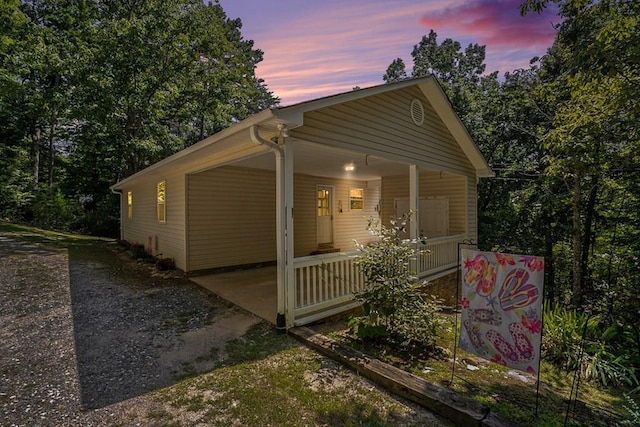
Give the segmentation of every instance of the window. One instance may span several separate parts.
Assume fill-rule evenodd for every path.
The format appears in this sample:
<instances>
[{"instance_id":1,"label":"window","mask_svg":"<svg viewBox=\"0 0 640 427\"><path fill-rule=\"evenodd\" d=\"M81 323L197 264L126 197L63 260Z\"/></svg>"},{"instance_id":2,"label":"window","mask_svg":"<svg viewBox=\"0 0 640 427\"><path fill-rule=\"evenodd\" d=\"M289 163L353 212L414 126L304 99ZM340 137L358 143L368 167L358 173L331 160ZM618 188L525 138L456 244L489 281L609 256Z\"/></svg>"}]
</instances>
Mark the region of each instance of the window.
<instances>
[{"instance_id":1,"label":"window","mask_svg":"<svg viewBox=\"0 0 640 427\"><path fill-rule=\"evenodd\" d=\"M351 188L349 191L349 204L350 210L363 210L363 200L364 190L361 188Z\"/></svg>"},{"instance_id":2,"label":"window","mask_svg":"<svg viewBox=\"0 0 640 427\"><path fill-rule=\"evenodd\" d=\"M133 192L129 191L127 193L127 215L128 219L132 219L133 201L132 193Z\"/></svg>"},{"instance_id":3,"label":"window","mask_svg":"<svg viewBox=\"0 0 640 427\"><path fill-rule=\"evenodd\" d=\"M317 189L317 213L319 217L325 217L331 215L330 199L330 191L326 189Z\"/></svg>"},{"instance_id":4,"label":"window","mask_svg":"<svg viewBox=\"0 0 640 427\"><path fill-rule=\"evenodd\" d=\"M165 181L162 181L157 184L157 210L158 220L161 224L166 222L166 196Z\"/></svg>"}]
</instances>

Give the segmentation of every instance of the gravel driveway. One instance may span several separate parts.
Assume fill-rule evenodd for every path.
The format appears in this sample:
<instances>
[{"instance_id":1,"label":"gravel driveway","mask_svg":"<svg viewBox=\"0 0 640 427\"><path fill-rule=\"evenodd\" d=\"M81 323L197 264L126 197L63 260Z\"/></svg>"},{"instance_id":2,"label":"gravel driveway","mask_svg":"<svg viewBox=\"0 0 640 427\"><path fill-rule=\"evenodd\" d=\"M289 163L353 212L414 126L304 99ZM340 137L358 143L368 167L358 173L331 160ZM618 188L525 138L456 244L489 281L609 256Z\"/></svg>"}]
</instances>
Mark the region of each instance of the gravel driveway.
<instances>
[{"instance_id":1,"label":"gravel driveway","mask_svg":"<svg viewBox=\"0 0 640 427\"><path fill-rule=\"evenodd\" d=\"M40 237L0 231L0 419L0 426L180 426L243 425L246 420L234 418L234 406L243 401L241 396L229 406L215 401L226 397L224 385L202 386L206 384L224 384L231 371L217 369L237 357L228 351L253 351L262 344L247 337L259 330L261 334L273 334L271 327L256 317L220 299L184 278L158 277L147 266L138 264L112 244L80 241L71 245L45 241ZM250 368L273 373L271 364L283 364L280 370L286 377L288 364L318 360L318 367L304 373L301 379L310 390L320 393L335 389L338 396L345 395L356 404L366 396L374 402L373 415L385 413L399 425L446 425L422 408L397 399L341 366L306 349L282 352L282 357L259 359ZM328 410L308 425L327 425ZM212 411L222 411L214 423L201 421ZM283 337L285 348L301 348L293 340ZM311 409L302 409L303 414L318 417ZM296 396L291 396L291 405L299 405ZM258 416L250 424L262 425ZM211 406L201 405L204 395ZM266 409L257 407L251 415Z\"/></svg>"},{"instance_id":2,"label":"gravel driveway","mask_svg":"<svg viewBox=\"0 0 640 427\"><path fill-rule=\"evenodd\" d=\"M105 249L87 257L87 247L79 246L68 251L48 249L0 235L0 349L0 426L104 425L127 424L151 406L159 405L144 394L171 385L182 377L211 369L216 360L203 357L214 348L221 348L228 340L239 337L261 320L224 302L185 279L168 279L150 276L147 268L135 265L123 255Z\"/></svg>"}]
</instances>

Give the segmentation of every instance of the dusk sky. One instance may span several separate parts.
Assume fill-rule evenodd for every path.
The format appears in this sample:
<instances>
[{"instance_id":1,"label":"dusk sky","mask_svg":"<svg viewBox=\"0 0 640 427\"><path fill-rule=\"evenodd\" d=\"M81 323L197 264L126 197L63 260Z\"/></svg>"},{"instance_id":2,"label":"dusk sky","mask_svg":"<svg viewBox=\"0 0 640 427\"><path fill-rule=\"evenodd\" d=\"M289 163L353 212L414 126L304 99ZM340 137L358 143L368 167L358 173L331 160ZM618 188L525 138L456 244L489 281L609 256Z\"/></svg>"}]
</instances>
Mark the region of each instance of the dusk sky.
<instances>
[{"instance_id":1,"label":"dusk sky","mask_svg":"<svg viewBox=\"0 0 640 427\"><path fill-rule=\"evenodd\" d=\"M506 72L529 67L530 58L543 55L554 40L555 32L552 25L558 19L552 9L540 15L532 13L522 18L519 14L520 0L323 0L219 0L229 19L240 18L243 24L242 33L244 38L254 40L255 47L264 51L264 60L258 65L257 76L265 80L268 87L285 105L351 90L354 86L367 87L383 83L382 77L392 60L399 57L404 60L409 74L412 67L411 49L433 28L438 35L438 44L447 38L459 41L464 49L470 42L486 46L487 72L499 71L501 76Z\"/></svg>"}]
</instances>

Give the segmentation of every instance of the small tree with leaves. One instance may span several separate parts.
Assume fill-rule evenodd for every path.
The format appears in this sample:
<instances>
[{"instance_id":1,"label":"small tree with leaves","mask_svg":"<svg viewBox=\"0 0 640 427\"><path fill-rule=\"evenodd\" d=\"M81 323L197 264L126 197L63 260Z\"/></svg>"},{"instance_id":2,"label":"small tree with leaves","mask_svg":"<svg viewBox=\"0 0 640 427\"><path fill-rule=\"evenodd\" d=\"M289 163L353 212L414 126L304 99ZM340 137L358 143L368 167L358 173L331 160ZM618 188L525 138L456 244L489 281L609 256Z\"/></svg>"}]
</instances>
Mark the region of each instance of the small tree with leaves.
<instances>
[{"instance_id":1,"label":"small tree with leaves","mask_svg":"<svg viewBox=\"0 0 640 427\"><path fill-rule=\"evenodd\" d=\"M410 267L419 254L417 247L420 242L400 238L406 229L411 214L395 219L391 219L390 227L383 226L379 220L369 219L367 229L379 239L374 245L366 245L355 242L360 255L355 261L365 277L366 288L355 295L363 304L364 315L350 319L350 326L362 338L386 337L402 346L417 342L432 348L435 344L440 323L437 313L441 308L437 299L425 297L418 289L417 278Z\"/></svg>"}]
</instances>

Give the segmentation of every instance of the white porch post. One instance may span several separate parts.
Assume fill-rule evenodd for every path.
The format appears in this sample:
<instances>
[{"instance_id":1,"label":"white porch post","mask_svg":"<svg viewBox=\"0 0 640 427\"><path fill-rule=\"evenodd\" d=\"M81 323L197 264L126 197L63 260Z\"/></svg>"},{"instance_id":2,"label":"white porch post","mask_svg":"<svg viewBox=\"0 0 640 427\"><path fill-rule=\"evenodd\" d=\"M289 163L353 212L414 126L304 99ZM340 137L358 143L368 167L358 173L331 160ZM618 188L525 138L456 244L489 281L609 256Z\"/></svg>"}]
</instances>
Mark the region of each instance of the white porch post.
<instances>
[{"instance_id":1,"label":"white porch post","mask_svg":"<svg viewBox=\"0 0 640 427\"><path fill-rule=\"evenodd\" d=\"M294 167L293 144L293 140L288 140L284 145L284 151L285 165L283 177L284 177L284 207L283 211L285 215L284 221L285 225L285 267L284 271L285 275L285 319L287 328L294 326L295 294L295 277L294 254Z\"/></svg>"},{"instance_id":2,"label":"white porch post","mask_svg":"<svg viewBox=\"0 0 640 427\"><path fill-rule=\"evenodd\" d=\"M294 285L293 244L293 145L291 141L285 143L285 125L278 125L280 132L277 143L261 138L257 126L251 126L249 132L251 140L258 145L264 145L274 152L276 160L276 228L277 292L277 305L276 328L281 331L293 325L294 301Z\"/></svg>"},{"instance_id":3,"label":"white porch post","mask_svg":"<svg viewBox=\"0 0 640 427\"><path fill-rule=\"evenodd\" d=\"M410 210L415 212L410 221L410 228L409 233L411 239L418 239L420 229L418 209L419 209L419 173L417 165L410 165L410 175L409 204Z\"/></svg>"},{"instance_id":4,"label":"white porch post","mask_svg":"<svg viewBox=\"0 0 640 427\"><path fill-rule=\"evenodd\" d=\"M286 159L283 151L274 151L276 162L276 241L277 263L277 306L276 329L285 331L286 327L285 321L286 279L286 238L285 205L284 201L285 189L285 169Z\"/></svg>"},{"instance_id":5,"label":"white porch post","mask_svg":"<svg viewBox=\"0 0 640 427\"><path fill-rule=\"evenodd\" d=\"M419 208L419 171L417 165L410 165L410 186L409 193L410 195L409 200L410 210L414 213L410 220L409 238L416 242L416 249L419 249L417 241L420 233L420 213L418 212ZM419 268L420 264L419 259L420 255L418 254L416 259L411 262L410 268L418 277L420 273Z\"/></svg>"}]
</instances>

